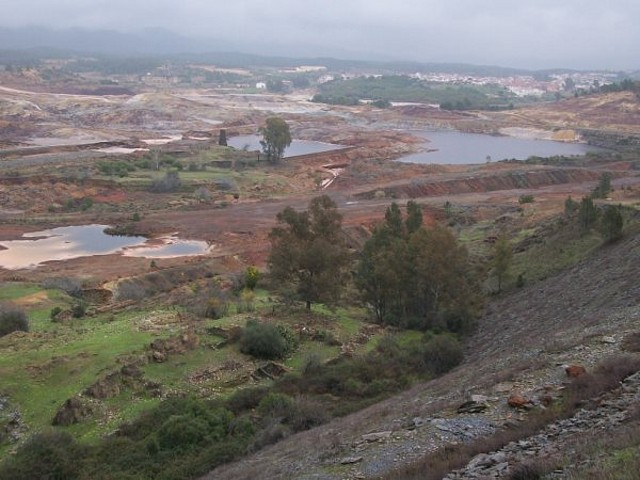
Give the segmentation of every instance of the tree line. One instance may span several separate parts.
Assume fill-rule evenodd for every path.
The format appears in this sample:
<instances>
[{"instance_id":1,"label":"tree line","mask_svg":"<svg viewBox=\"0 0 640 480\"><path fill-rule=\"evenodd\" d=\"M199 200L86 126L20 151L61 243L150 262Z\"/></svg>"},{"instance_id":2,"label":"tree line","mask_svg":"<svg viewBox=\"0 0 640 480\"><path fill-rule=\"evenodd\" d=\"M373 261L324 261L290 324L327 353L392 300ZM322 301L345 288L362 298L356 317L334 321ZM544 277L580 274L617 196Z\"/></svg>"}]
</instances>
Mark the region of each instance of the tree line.
<instances>
[{"instance_id":1,"label":"tree line","mask_svg":"<svg viewBox=\"0 0 640 480\"><path fill-rule=\"evenodd\" d=\"M279 290L288 297L305 302L308 309L315 302L335 303L346 289L349 281L357 288L360 298L371 310L377 322L387 325L425 330L437 328L457 332L468 331L481 303L479 276L466 250L445 226L424 227L421 207L413 201L408 202L405 216L396 202L387 208L383 223L376 226L360 252L351 252L345 242L341 227L342 218L335 203L327 195L312 199L307 211L297 212L289 206L277 215L278 225L272 231L270 236L272 247L268 262L270 273ZM351 269L354 259L357 265Z\"/></svg>"}]
</instances>

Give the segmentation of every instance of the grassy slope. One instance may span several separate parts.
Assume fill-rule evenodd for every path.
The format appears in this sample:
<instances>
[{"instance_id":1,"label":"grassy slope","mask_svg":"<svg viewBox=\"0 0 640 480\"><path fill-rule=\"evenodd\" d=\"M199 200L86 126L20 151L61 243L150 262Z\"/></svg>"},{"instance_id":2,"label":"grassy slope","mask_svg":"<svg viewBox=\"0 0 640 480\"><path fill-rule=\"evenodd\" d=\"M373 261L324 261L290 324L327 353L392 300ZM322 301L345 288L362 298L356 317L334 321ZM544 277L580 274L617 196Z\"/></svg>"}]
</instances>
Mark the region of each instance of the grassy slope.
<instances>
[{"instance_id":1,"label":"grassy slope","mask_svg":"<svg viewBox=\"0 0 640 480\"><path fill-rule=\"evenodd\" d=\"M15 302L26 309L31 325L30 333L15 333L0 339L0 396L8 398L12 410L18 410L28 432L38 431L50 425L55 413L65 400L76 395L108 373L118 370L123 363L147 354L149 345L155 338L166 337L193 326L171 323L153 325L154 319L174 315L174 311L158 307L151 310L141 306L134 310L115 314L102 314L74 320L67 324L53 323L48 314L55 305L66 309L73 303L70 298L56 290L44 290L35 284L5 283L0 286L0 300ZM218 320L208 320L195 325L201 340L198 348L179 355L169 355L165 363L148 363L142 367L145 380L161 383L164 393L190 392L199 396L226 396L235 390L237 383L255 383L248 377L259 363L239 352L237 344L220 349L214 347L222 338L205 333L209 326L226 328L243 325L247 318L271 313L271 306L267 291L258 291L256 297L257 312L236 314L233 307L228 316ZM126 389L117 396L103 400L91 400L97 411L90 420L68 427L62 427L85 441L92 441L116 428L121 422L132 420L144 410L157 404L159 399L143 393ZM308 322L346 343L361 332L363 312L358 309L332 311L316 305L310 317L302 318L295 312L279 316L276 320L294 327L302 322ZM294 370L300 369L312 355L324 360L338 356L341 347L307 339L284 364ZM358 350L363 352L372 348L381 335L373 335L368 342L358 343ZM6 454L11 445L0 446L0 454ZM0 424L4 419L0 411Z\"/></svg>"}]
</instances>

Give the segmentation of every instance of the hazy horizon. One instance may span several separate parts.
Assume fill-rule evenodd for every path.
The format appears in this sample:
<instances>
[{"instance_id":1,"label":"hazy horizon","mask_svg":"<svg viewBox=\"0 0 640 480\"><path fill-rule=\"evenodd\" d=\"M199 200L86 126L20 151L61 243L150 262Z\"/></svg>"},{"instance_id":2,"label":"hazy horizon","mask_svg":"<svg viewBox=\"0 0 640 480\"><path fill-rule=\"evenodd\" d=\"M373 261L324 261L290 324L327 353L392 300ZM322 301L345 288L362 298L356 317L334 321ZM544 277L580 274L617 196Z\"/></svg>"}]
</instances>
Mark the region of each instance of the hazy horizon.
<instances>
[{"instance_id":1,"label":"hazy horizon","mask_svg":"<svg viewBox=\"0 0 640 480\"><path fill-rule=\"evenodd\" d=\"M326 56L351 59L462 63L532 69L562 68L612 70L640 70L634 46L640 44L640 2L621 0L612 5L592 0L567 0L561 3L550 0L511 2L504 0L475 1L461 0L454 3L443 0L418 1L410 0L397 4L383 0L330 2L279 0L266 4L257 0L245 0L221 4L199 0L185 0L179 3L162 0L113 0L108 3L64 0L53 5L42 0L9 0L9 5L0 21L0 27L17 28L37 25L53 29L80 28L90 30L110 30L136 34L148 29L163 29L182 36L201 51L212 45L211 51L233 50L264 55L317 57Z\"/></svg>"}]
</instances>

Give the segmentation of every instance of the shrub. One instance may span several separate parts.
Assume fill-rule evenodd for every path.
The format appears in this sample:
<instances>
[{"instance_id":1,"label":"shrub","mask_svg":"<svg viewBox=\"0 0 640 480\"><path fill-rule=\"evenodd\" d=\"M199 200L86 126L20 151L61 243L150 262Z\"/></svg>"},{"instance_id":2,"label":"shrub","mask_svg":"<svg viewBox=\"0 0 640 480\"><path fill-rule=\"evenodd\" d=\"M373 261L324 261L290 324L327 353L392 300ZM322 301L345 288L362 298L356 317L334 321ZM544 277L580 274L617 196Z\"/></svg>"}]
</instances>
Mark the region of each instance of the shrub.
<instances>
[{"instance_id":1,"label":"shrub","mask_svg":"<svg viewBox=\"0 0 640 480\"><path fill-rule=\"evenodd\" d=\"M141 300L147 296L147 292L145 288L134 280L125 280L118 283L116 289L115 296L116 300L120 301L131 300Z\"/></svg>"},{"instance_id":2,"label":"shrub","mask_svg":"<svg viewBox=\"0 0 640 480\"><path fill-rule=\"evenodd\" d=\"M72 480L80 477L81 460L85 453L85 449L78 444L69 433L54 431L36 434L19 449L16 455L4 463L0 468L0 478L16 480L48 479L53 480Z\"/></svg>"},{"instance_id":3,"label":"shrub","mask_svg":"<svg viewBox=\"0 0 640 480\"><path fill-rule=\"evenodd\" d=\"M463 358L463 351L460 342L453 336L449 334L441 334L434 336L428 337L424 346L424 358L425 364L429 370L436 374L441 374L451 369L460 364Z\"/></svg>"},{"instance_id":4,"label":"shrub","mask_svg":"<svg viewBox=\"0 0 640 480\"><path fill-rule=\"evenodd\" d=\"M565 216L570 217L577 211L580 206L579 202L574 201L571 196L568 196L564 204L564 210Z\"/></svg>"},{"instance_id":5,"label":"shrub","mask_svg":"<svg viewBox=\"0 0 640 480\"><path fill-rule=\"evenodd\" d=\"M78 297L82 295L82 281L78 279L69 277L53 277L45 279L42 283L42 288L53 289L59 289L71 296Z\"/></svg>"},{"instance_id":6,"label":"shrub","mask_svg":"<svg viewBox=\"0 0 640 480\"><path fill-rule=\"evenodd\" d=\"M291 432L288 427L276 421L273 421L264 428L256 435L254 440L250 447L250 451L257 451L264 447L275 443L289 436Z\"/></svg>"},{"instance_id":7,"label":"shrub","mask_svg":"<svg viewBox=\"0 0 640 480\"><path fill-rule=\"evenodd\" d=\"M254 299L255 301L255 295L252 291L248 289L244 289L240 294L238 301L236 303L236 312L238 313L249 312L253 312L255 309Z\"/></svg>"},{"instance_id":8,"label":"shrub","mask_svg":"<svg viewBox=\"0 0 640 480\"><path fill-rule=\"evenodd\" d=\"M261 323L256 320L248 320L240 342L242 352L253 356L257 358L270 359L284 358L294 347L283 334L289 336L287 330L268 324Z\"/></svg>"},{"instance_id":9,"label":"shrub","mask_svg":"<svg viewBox=\"0 0 640 480\"><path fill-rule=\"evenodd\" d=\"M194 197L198 200L202 202L207 202L211 200L212 196L210 192L207 188L203 187L198 187L194 192Z\"/></svg>"},{"instance_id":10,"label":"shrub","mask_svg":"<svg viewBox=\"0 0 640 480\"><path fill-rule=\"evenodd\" d=\"M85 316L86 312L86 306L84 303L80 302L75 304L74 304L71 310L71 315L72 313L73 318L81 318Z\"/></svg>"},{"instance_id":11,"label":"shrub","mask_svg":"<svg viewBox=\"0 0 640 480\"><path fill-rule=\"evenodd\" d=\"M227 401L226 406L233 412L237 414L241 412L253 409L257 407L265 396L269 393L269 389L266 387L257 386L259 387L253 387L243 388L235 391Z\"/></svg>"},{"instance_id":12,"label":"shrub","mask_svg":"<svg viewBox=\"0 0 640 480\"><path fill-rule=\"evenodd\" d=\"M226 316L229 310L229 293L221 290L217 285L212 283L203 288L197 290L194 297L186 297L184 304L190 312L200 317L218 319Z\"/></svg>"},{"instance_id":13,"label":"shrub","mask_svg":"<svg viewBox=\"0 0 640 480\"><path fill-rule=\"evenodd\" d=\"M530 194L524 194L526 195L521 195L518 200L520 204L534 203L534 196Z\"/></svg>"},{"instance_id":14,"label":"shrub","mask_svg":"<svg viewBox=\"0 0 640 480\"><path fill-rule=\"evenodd\" d=\"M55 307L50 310L50 318L53 320L55 320L56 316L60 313L62 312L62 308L58 306Z\"/></svg>"},{"instance_id":15,"label":"shrub","mask_svg":"<svg viewBox=\"0 0 640 480\"><path fill-rule=\"evenodd\" d=\"M297 397L291 411L287 422L295 432L307 430L327 422L330 419L323 405L319 402L306 397Z\"/></svg>"},{"instance_id":16,"label":"shrub","mask_svg":"<svg viewBox=\"0 0 640 480\"><path fill-rule=\"evenodd\" d=\"M250 290L254 290L260 278L260 271L254 266L248 266L245 272L245 286Z\"/></svg>"},{"instance_id":17,"label":"shrub","mask_svg":"<svg viewBox=\"0 0 640 480\"><path fill-rule=\"evenodd\" d=\"M626 335L623 339L621 348L625 351L630 352L640 352L640 332L634 332Z\"/></svg>"},{"instance_id":18,"label":"shrub","mask_svg":"<svg viewBox=\"0 0 640 480\"><path fill-rule=\"evenodd\" d=\"M164 450L168 450L185 451L196 445L201 444L207 436L208 432L208 426L205 420L187 415L176 415L170 417L160 428L157 434L157 438L159 447Z\"/></svg>"},{"instance_id":19,"label":"shrub","mask_svg":"<svg viewBox=\"0 0 640 480\"><path fill-rule=\"evenodd\" d=\"M538 480L542 478L547 473L544 467L540 465L532 463L527 463L525 464L521 464L516 466L513 470L509 477L508 476L509 480Z\"/></svg>"},{"instance_id":20,"label":"shrub","mask_svg":"<svg viewBox=\"0 0 640 480\"><path fill-rule=\"evenodd\" d=\"M154 180L151 185L150 191L154 193L169 193L177 191L181 185L181 181L179 175L177 171L168 171L164 177Z\"/></svg>"},{"instance_id":21,"label":"shrub","mask_svg":"<svg viewBox=\"0 0 640 480\"><path fill-rule=\"evenodd\" d=\"M16 331L20 331L29 332L29 323L27 318L25 312L15 307L6 305L0 305L0 337Z\"/></svg>"},{"instance_id":22,"label":"shrub","mask_svg":"<svg viewBox=\"0 0 640 480\"><path fill-rule=\"evenodd\" d=\"M613 241L619 239L622 235L624 223L624 218L623 218L621 205L615 206L608 205L605 209L604 215L601 220L600 229L601 232L607 241Z\"/></svg>"},{"instance_id":23,"label":"shrub","mask_svg":"<svg viewBox=\"0 0 640 480\"><path fill-rule=\"evenodd\" d=\"M294 406L294 400L286 394L278 393L268 393L260 402L257 408L258 413L263 417L268 418L276 418L284 420L288 419Z\"/></svg>"}]
</instances>

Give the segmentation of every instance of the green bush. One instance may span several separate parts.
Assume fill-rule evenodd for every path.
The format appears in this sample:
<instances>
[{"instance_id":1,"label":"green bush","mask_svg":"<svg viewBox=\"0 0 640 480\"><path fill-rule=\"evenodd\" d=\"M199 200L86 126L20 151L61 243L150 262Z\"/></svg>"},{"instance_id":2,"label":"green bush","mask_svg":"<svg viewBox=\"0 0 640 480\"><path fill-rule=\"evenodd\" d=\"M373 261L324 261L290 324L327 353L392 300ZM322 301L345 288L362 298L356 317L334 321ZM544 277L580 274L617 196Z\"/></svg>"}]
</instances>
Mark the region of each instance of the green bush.
<instances>
[{"instance_id":1,"label":"green bush","mask_svg":"<svg viewBox=\"0 0 640 480\"><path fill-rule=\"evenodd\" d=\"M461 363L463 359L463 351L460 342L453 336L449 334L431 335L429 334L426 339L424 347L424 361L427 368L435 374L441 374L453 368Z\"/></svg>"},{"instance_id":2,"label":"green bush","mask_svg":"<svg viewBox=\"0 0 640 480\"><path fill-rule=\"evenodd\" d=\"M226 402L226 406L233 412L237 414L241 412L250 410L256 408L264 397L269 393L269 389L266 387L258 386L256 387L249 387L236 390L229 398Z\"/></svg>"},{"instance_id":3,"label":"green bush","mask_svg":"<svg viewBox=\"0 0 640 480\"><path fill-rule=\"evenodd\" d=\"M86 312L86 306L84 303L80 302L75 304L74 304L71 310L71 315L72 313L73 318L81 318L85 316Z\"/></svg>"},{"instance_id":4,"label":"green bush","mask_svg":"<svg viewBox=\"0 0 640 480\"><path fill-rule=\"evenodd\" d=\"M294 400L286 394L278 393L268 393L260 402L257 408L258 413L263 417L268 418L273 418L288 419L294 406Z\"/></svg>"},{"instance_id":5,"label":"green bush","mask_svg":"<svg viewBox=\"0 0 640 480\"><path fill-rule=\"evenodd\" d=\"M248 266L245 272L245 286L250 290L254 290L260 278L260 271L254 266Z\"/></svg>"},{"instance_id":6,"label":"green bush","mask_svg":"<svg viewBox=\"0 0 640 480\"><path fill-rule=\"evenodd\" d=\"M518 200L520 204L534 203L534 196L530 194L524 194L526 195L521 195Z\"/></svg>"},{"instance_id":7,"label":"green bush","mask_svg":"<svg viewBox=\"0 0 640 480\"><path fill-rule=\"evenodd\" d=\"M248 320L240 341L240 348L242 352L253 356L257 358L268 359L280 359L286 357L295 347L293 334L288 329L258 322L257 320Z\"/></svg>"},{"instance_id":8,"label":"green bush","mask_svg":"<svg viewBox=\"0 0 640 480\"><path fill-rule=\"evenodd\" d=\"M22 331L29 332L29 323L24 311L12 306L0 305L0 337L16 331Z\"/></svg>"},{"instance_id":9,"label":"green bush","mask_svg":"<svg viewBox=\"0 0 640 480\"><path fill-rule=\"evenodd\" d=\"M164 450L170 450L183 451L188 449L203 442L207 436L208 430L207 424L204 420L186 415L178 415L171 417L162 425L157 434L157 438L159 447Z\"/></svg>"},{"instance_id":10,"label":"green bush","mask_svg":"<svg viewBox=\"0 0 640 480\"><path fill-rule=\"evenodd\" d=\"M71 435L65 432L51 431L36 434L21 447L15 456L11 456L0 468L0 479L25 480L42 479L53 480L72 480L80 477L81 461L86 452L85 448L78 445Z\"/></svg>"},{"instance_id":11,"label":"green bush","mask_svg":"<svg viewBox=\"0 0 640 480\"><path fill-rule=\"evenodd\" d=\"M62 308L58 306L55 307L50 310L50 318L53 320L55 320L56 316L60 313L62 312Z\"/></svg>"},{"instance_id":12,"label":"green bush","mask_svg":"<svg viewBox=\"0 0 640 480\"><path fill-rule=\"evenodd\" d=\"M175 192L179 190L181 186L181 181L179 175L177 171L168 171L162 178L158 178L153 181L149 190L154 193L170 193Z\"/></svg>"}]
</instances>

